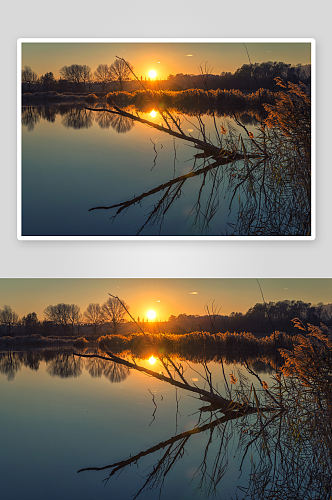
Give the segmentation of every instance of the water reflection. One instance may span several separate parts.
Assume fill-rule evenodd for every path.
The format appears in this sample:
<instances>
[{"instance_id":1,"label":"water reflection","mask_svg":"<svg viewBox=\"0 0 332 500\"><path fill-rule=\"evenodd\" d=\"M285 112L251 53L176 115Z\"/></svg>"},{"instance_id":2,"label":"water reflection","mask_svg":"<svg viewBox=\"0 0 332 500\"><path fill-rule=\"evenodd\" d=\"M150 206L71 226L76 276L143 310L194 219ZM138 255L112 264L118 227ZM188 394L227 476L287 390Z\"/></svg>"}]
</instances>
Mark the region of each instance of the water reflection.
<instances>
[{"instance_id":1,"label":"water reflection","mask_svg":"<svg viewBox=\"0 0 332 500\"><path fill-rule=\"evenodd\" d=\"M133 121L125 117L117 116L113 116L105 112L95 117L95 119L99 126L103 129L108 129L111 127L118 133L127 133L132 129L134 125Z\"/></svg>"},{"instance_id":2,"label":"water reflection","mask_svg":"<svg viewBox=\"0 0 332 500\"><path fill-rule=\"evenodd\" d=\"M0 373L6 375L8 381L14 380L16 373L20 371L22 366L34 371L38 371L42 362L46 362L46 371L50 376L64 378L81 376L84 369L94 378L99 378L105 376L111 383L118 383L126 380L130 373L130 369L127 367L114 362L96 357L88 358L75 358L72 354L72 349L65 350L51 349L32 349L24 351L8 351L0 352ZM199 364L213 362L219 364L233 365L241 363L242 355L235 356L231 354L224 353L223 355L192 355L188 353L185 357L182 354L182 359L189 363ZM272 374L275 370L275 360L274 356L258 356L247 356L247 361L252 368L259 374ZM158 353L151 354L150 348L146 354L136 352L131 354L139 363L145 363L152 367L158 362ZM92 349L86 349L79 352L101 355L103 355L103 351ZM121 356L125 353L119 353ZM171 356L172 359L177 357Z\"/></svg>"},{"instance_id":3,"label":"water reflection","mask_svg":"<svg viewBox=\"0 0 332 500\"><path fill-rule=\"evenodd\" d=\"M0 353L0 372L1 374L5 374L7 376L7 380L10 381L14 380L15 375L20 369L22 364L20 360L16 355L15 357L15 353L7 352L3 352L5 353Z\"/></svg>"},{"instance_id":4,"label":"water reflection","mask_svg":"<svg viewBox=\"0 0 332 500\"><path fill-rule=\"evenodd\" d=\"M26 106L22 107L22 125L26 127L29 132L33 131L36 125L42 119L50 123L54 123L58 114L62 117L62 125L67 128L72 128L78 130L91 128L95 121L101 129L109 129L110 127L118 133L123 134L128 132L134 127L134 122L129 118L121 116L113 116L105 112L95 115L90 111L81 106L74 106L66 104L60 104L58 105L52 105Z\"/></svg>"},{"instance_id":5,"label":"water reflection","mask_svg":"<svg viewBox=\"0 0 332 500\"><path fill-rule=\"evenodd\" d=\"M64 104L54 105L22 106L22 124L29 133L43 121L57 124L57 135L50 128L31 137L23 134L23 180L22 235L27 236L160 236L311 236L311 187L309 123L305 124L305 133L297 128L290 136L283 136L277 127L267 128L262 112L252 109L234 109L228 118L225 110L215 109L188 109L186 114L150 103L150 108L121 108L100 101L88 106ZM89 134L61 134L57 115L61 115L61 125L67 129L85 131L89 129ZM59 199L49 187L55 185L66 194ZM108 129L114 130L120 137L103 133ZM134 124L138 124L127 142L123 136L133 131ZM45 209L42 216L38 216L42 204ZM41 139L45 145L42 152L39 143ZM56 151L66 151L61 157ZM77 167L81 174L77 178Z\"/></svg>"},{"instance_id":6,"label":"water reflection","mask_svg":"<svg viewBox=\"0 0 332 500\"><path fill-rule=\"evenodd\" d=\"M168 476L193 454L196 459L192 480L196 482L196 493L201 499L219 495L227 489L228 475L238 467L238 484L236 490L229 498L259 500L293 500L299 498L306 500L330 500L332 491L331 478L332 467L331 452L331 401L328 401L307 389L296 384L296 379L283 379L281 372L276 374L271 385L260 390L249 385L243 377L239 388L229 391L227 399L213 386L211 373L204 365L209 391L186 383L181 364L177 365L178 380L167 371L168 377L111 355L113 361L144 372L165 382L198 394L205 405L197 410L197 424L190 429L175 435L150 447L108 465L82 468L77 472L94 471L110 471L108 476L102 480L106 484L114 476L134 464L139 469L143 470L142 485L133 495L134 500L144 493L160 498ZM197 448L198 435L204 435ZM179 467L183 472L188 466L183 464ZM241 480L242 472L246 476Z\"/></svg>"},{"instance_id":7,"label":"water reflection","mask_svg":"<svg viewBox=\"0 0 332 500\"><path fill-rule=\"evenodd\" d=\"M103 360L95 358L86 360L73 357L71 350L61 351L46 349L47 350L10 351L0 352L0 373L6 375L7 381L13 381L16 374L20 371L22 366L26 367L37 372L42 362L46 362L46 371L50 376L63 378L76 377L80 377L85 369L92 377L97 378L104 376L112 383L118 383L124 381L130 374L130 370L126 367L124 367L112 362L107 362Z\"/></svg>"},{"instance_id":8,"label":"water reflection","mask_svg":"<svg viewBox=\"0 0 332 500\"><path fill-rule=\"evenodd\" d=\"M198 234L214 235L210 223L220 209L220 193L228 181L228 186L225 192L230 195L229 211L234 210L233 203L236 195L239 200L235 221L227 224L225 229L220 231L220 235L275 236L309 236L311 232L311 181L310 160L311 156L310 135L310 98L299 90L292 93L302 97L308 119L303 127L295 126L294 138L290 133L290 128L294 128L288 121L287 111L269 106L270 113L265 121L261 122L254 134L248 131L244 123L251 120L245 115L242 121L233 113L236 124L243 128L247 136L244 138L230 126L228 131L222 124L220 132L213 113L215 143L206 132L205 125L200 115L196 116L198 123L196 137L183 131L181 119L165 108L159 108L159 113L163 121L159 124L142 118L126 111L113 104L113 109L86 108L98 112L107 112L115 116L127 117L194 146L199 151L191 160L193 164L189 173L175 177L175 171L172 179L138 195L116 204L93 207L89 210L117 210L111 218L112 222L124 211L158 194L157 201L152 204L146 212L146 220L136 233L137 237L144 230L158 227L160 235L167 212L184 193L184 186L190 178L199 177L200 183L196 201L189 213L193 221L191 227L199 230ZM292 98L286 95L278 98L282 102ZM154 143L155 158L153 168L158 154ZM207 197L204 202L203 192ZM299 206L299 196L302 202Z\"/></svg>"},{"instance_id":9,"label":"water reflection","mask_svg":"<svg viewBox=\"0 0 332 500\"><path fill-rule=\"evenodd\" d=\"M101 129L109 129L111 126L118 134L127 133L134 127L135 123L132 119L124 116L110 114L106 111L96 114L94 114L82 105L62 104L57 104L49 105L26 105L22 107L22 125L26 127L29 132L33 131L37 123L42 119L50 123L54 123L57 115L63 116L62 125L68 128L78 129L91 127L94 121L99 125ZM258 110L251 111L238 113L239 121L244 125L249 125L256 126L260 123ZM154 110L145 109L139 111L147 113L151 118L155 118L158 113ZM225 118L229 117L229 114L219 112L215 113L218 117ZM101 107L105 107L105 103L97 103L90 109L97 109ZM131 107L127 110L136 113L140 109ZM198 115L188 112L188 116L196 117ZM211 111L205 110L207 116L211 115ZM106 109L111 109L110 105L106 105Z\"/></svg>"},{"instance_id":10,"label":"water reflection","mask_svg":"<svg viewBox=\"0 0 332 500\"><path fill-rule=\"evenodd\" d=\"M40 115L37 108L33 106L27 106L22 109L22 125L26 127L29 132L33 131L35 126L40 120Z\"/></svg>"},{"instance_id":11,"label":"water reflection","mask_svg":"<svg viewBox=\"0 0 332 500\"><path fill-rule=\"evenodd\" d=\"M129 368L124 367L115 363L110 363L107 361L96 358L91 358L86 361L85 367L91 376L92 377L101 377L103 374L111 383L119 383L125 380L129 376L130 372Z\"/></svg>"},{"instance_id":12,"label":"water reflection","mask_svg":"<svg viewBox=\"0 0 332 500\"><path fill-rule=\"evenodd\" d=\"M86 128L90 128L92 125L94 120L91 112L81 108L72 108L63 116L62 120L62 124L67 128L81 129Z\"/></svg>"},{"instance_id":13,"label":"water reflection","mask_svg":"<svg viewBox=\"0 0 332 500\"><path fill-rule=\"evenodd\" d=\"M52 359L47 363L46 372L53 377L67 378L70 377L77 377L81 375L84 364L80 358L76 359L72 356L67 353L60 353Z\"/></svg>"}]
</instances>

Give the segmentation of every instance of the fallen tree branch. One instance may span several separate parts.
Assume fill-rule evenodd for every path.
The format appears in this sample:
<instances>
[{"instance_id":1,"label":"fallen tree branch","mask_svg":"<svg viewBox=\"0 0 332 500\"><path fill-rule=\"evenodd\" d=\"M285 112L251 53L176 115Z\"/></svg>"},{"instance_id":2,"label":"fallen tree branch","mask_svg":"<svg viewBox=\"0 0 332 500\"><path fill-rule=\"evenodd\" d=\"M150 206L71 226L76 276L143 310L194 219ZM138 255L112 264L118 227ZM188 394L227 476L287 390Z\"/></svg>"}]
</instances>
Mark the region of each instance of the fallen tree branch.
<instances>
[{"instance_id":1,"label":"fallen tree branch","mask_svg":"<svg viewBox=\"0 0 332 500\"><path fill-rule=\"evenodd\" d=\"M248 404L241 404L235 401L228 399L216 394L186 383L181 382L157 372L128 361L117 356L108 351L106 353L108 357L95 354L82 354L77 352L73 352L74 356L90 358L98 358L114 362L144 373L157 379L177 387L199 395L201 400L208 402L213 406L213 410L217 410L222 412L226 415L235 411L242 415L250 413L257 413L257 408ZM261 408L260 411L272 411L276 409L268 406L268 408Z\"/></svg>"}]
</instances>

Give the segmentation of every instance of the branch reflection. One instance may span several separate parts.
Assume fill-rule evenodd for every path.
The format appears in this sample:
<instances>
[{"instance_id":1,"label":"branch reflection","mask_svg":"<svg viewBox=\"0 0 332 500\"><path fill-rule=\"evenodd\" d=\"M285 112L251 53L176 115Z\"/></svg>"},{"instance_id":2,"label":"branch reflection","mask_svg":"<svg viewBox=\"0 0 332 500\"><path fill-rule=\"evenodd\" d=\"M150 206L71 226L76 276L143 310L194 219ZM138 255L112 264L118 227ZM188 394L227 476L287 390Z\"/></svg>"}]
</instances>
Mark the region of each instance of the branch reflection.
<instances>
[{"instance_id":1,"label":"branch reflection","mask_svg":"<svg viewBox=\"0 0 332 500\"><path fill-rule=\"evenodd\" d=\"M223 480L227 483L227 473L234 462L231 458L238 457L240 474L234 498L257 500L293 500L299 498L306 500L330 500L332 492L331 478L332 470L332 407L330 394L331 364L331 333L323 324L320 328L310 325L304 328L296 318L295 325L307 331L305 335L298 335L292 352L282 349L281 353L285 360L285 366L275 373L268 385L248 366L249 373L255 376L257 383L253 384L240 372L235 376L231 376L231 389L225 380L226 398L212 384L211 373L206 363L202 364L202 376L209 390L187 383L182 365L167 357L159 359L168 375L148 369L107 352L107 356L74 354L79 357L94 357L119 364L144 373L170 385L195 393L204 404L198 408L198 421L196 426L144 450L135 452L128 457L104 466L83 468L77 472L110 470L109 475L102 481L106 483L114 476L133 464L144 469L143 484L133 496L136 500L142 493L158 494L160 498L166 479L189 452L189 441L197 440L194 435L205 434L206 441L202 448L193 448L198 461L193 478L197 483L196 492L201 494L203 498L219 495L223 488ZM241 474L249 469L250 473L241 479ZM145 461L146 457L151 457L152 462ZM198 459L198 449L202 455Z\"/></svg>"},{"instance_id":2,"label":"branch reflection","mask_svg":"<svg viewBox=\"0 0 332 500\"><path fill-rule=\"evenodd\" d=\"M277 79L280 86L287 89L277 94L275 105L266 104L267 118L262 121L255 134L246 130L245 123L250 121L250 116L243 116L241 122L233 111L233 117L238 125L243 131L244 137L229 126L227 131L224 126L218 127L213 113L216 141L214 145L206 131L200 114L197 115L198 138L183 132L180 119L156 101L153 106L158 110L163 121L160 125L123 110L113 103L111 108L85 108L91 111L130 119L191 144L200 151L193 158L190 173L173 179L137 196L112 205L94 207L89 210L116 210L113 220L124 210L139 204L145 199L151 198L152 204L145 211L145 223L136 231L137 236L147 229L157 225L160 234L165 216L169 210L184 193L184 186L190 178L199 176L201 180L197 193L197 200L190 212L194 234L215 235L210 223L220 209L231 211L237 199L235 221L229 222L225 229L221 228L218 235L247 236L309 236L311 232L311 101L305 86L290 84L288 88L281 80ZM230 199L227 207L221 189L222 185Z\"/></svg>"}]
</instances>

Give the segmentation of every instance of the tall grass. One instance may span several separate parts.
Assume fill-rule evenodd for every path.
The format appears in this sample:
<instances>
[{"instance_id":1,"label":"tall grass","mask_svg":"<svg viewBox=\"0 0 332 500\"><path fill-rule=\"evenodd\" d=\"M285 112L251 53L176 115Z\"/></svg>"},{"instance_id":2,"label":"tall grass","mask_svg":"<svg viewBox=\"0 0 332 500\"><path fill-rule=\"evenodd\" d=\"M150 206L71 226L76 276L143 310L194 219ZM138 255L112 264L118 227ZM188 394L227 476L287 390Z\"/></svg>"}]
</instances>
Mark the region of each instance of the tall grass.
<instances>
[{"instance_id":1,"label":"tall grass","mask_svg":"<svg viewBox=\"0 0 332 500\"><path fill-rule=\"evenodd\" d=\"M227 92L194 90L179 92L154 92L141 91L131 94L108 94L107 101L115 110L86 108L95 111L113 113L138 121L184 141L193 143L200 152L194 156L194 166L189 174L175 178L135 197L110 206L94 207L89 210L117 209L113 221L121 211L141 202L145 198L160 193L160 200L146 212L146 221L136 234L153 225L162 225L165 215L178 198L189 178L200 175L201 185L197 193L197 200L190 213L193 228L200 234L211 234L211 222L221 208L225 209L225 196L221 196L220 189L225 186L230 199L228 209L236 212L233 222L228 223L225 228L220 228L220 235L271 236L311 236L311 99L304 85L285 84L279 79L275 80L285 89L273 94L261 90L247 97L235 90ZM114 103L121 99L123 104L135 103L139 106L154 103L166 123L164 127L125 112ZM246 103L263 105L266 115L255 133L249 132L237 116L237 107L245 107ZM171 116L170 107L174 105L178 107L189 107L198 120L200 135L197 139L183 133L180 122ZM215 109L217 103L230 109L234 119L243 130L241 134L232 127L217 126ZM212 110L215 128L215 145L205 133L205 127L201 116L204 106Z\"/></svg>"},{"instance_id":2,"label":"tall grass","mask_svg":"<svg viewBox=\"0 0 332 500\"><path fill-rule=\"evenodd\" d=\"M156 106L161 109L165 108L172 109L184 112L190 115L196 114L207 109L222 109L231 111L234 108L254 108L260 107L262 103L271 104L275 104L276 94L266 89L259 89L256 93L244 94L240 91L235 89L231 90L212 90L206 91L199 89L190 89L181 91L151 91L139 90L132 92L112 92L106 95L106 99L109 104L115 103L120 106L134 105L140 109L148 110L152 106Z\"/></svg>"},{"instance_id":3,"label":"tall grass","mask_svg":"<svg viewBox=\"0 0 332 500\"><path fill-rule=\"evenodd\" d=\"M148 333L134 333L126 335L117 335L103 336L98 339L99 347L103 350L110 350L115 353L119 353L125 350L130 350L135 356L144 357L153 354L157 356L174 355L183 359L202 359L209 360L228 355L230 359L243 360L243 354L248 355L260 355L258 356L270 355L271 359L275 354L275 342L277 341L278 347L286 349L292 348L294 338L280 332L259 339L250 333L244 332L239 334L231 332L211 334L207 332L192 332L192 333L181 335L169 333L150 334Z\"/></svg>"}]
</instances>

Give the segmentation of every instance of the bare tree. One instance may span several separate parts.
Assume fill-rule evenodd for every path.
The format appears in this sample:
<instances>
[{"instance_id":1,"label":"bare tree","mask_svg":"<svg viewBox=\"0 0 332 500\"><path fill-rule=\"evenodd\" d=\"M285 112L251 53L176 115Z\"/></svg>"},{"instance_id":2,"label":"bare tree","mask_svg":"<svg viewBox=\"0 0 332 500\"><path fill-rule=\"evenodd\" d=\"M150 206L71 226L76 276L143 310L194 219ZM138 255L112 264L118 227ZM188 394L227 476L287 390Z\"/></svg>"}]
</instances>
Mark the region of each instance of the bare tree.
<instances>
[{"instance_id":1,"label":"bare tree","mask_svg":"<svg viewBox=\"0 0 332 500\"><path fill-rule=\"evenodd\" d=\"M74 83L77 89L79 89L82 82L85 90L85 82L88 81L91 75L91 67L84 65L73 64L70 66L63 66L59 71L60 75L69 82Z\"/></svg>"},{"instance_id":2,"label":"bare tree","mask_svg":"<svg viewBox=\"0 0 332 500\"><path fill-rule=\"evenodd\" d=\"M90 67L86 65L83 65L82 68L82 77L84 88L84 92L85 90L85 85L87 81L89 84L89 91L90 89L90 84L92 80L92 72Z\"/></svg>"},{"instance_id":3,"label":"bare tree","mask_svg":"<svg viewBox=\"0 0 332 500\"><path fill-rule=\"evenodd\" d=\"M79 337L80 334L80 328L82 324L83 320L83 314L80 312L79 311L76 322L77 326L77 333Z\"/></svg>"},{"instance_id":4,"label":"bare tree","mask_svg":"<svg viewBox=\"0 0 332 500\"><path fill-rule=\"evenodd\" d=\"M38 78L37 74L28 66L25 66L23 70L22 71L22 83L27 83L28 85L28 91L30 91L30 86L32 82L36 82Z\"/></svg>"},{"instance_id":5,"label":"bare tree","mask_svg":"<svg viewBox=\"0 0 332 500\"><path fill-rule=\"evenodd\" d=\"M120 91L122 91L124 87L124 82L129 79L133 69L132 65L126 61L122 59L116 59L109 69L109 73L110 77L118 86Z\"/></svg>"},{"instance_id":6,"label":"bare tree","mask_svg":"<svg viewBox=\"0 0 332 500\"><path fill-rule=\"evenodd\" d=\"M68 332L70 319L70 313L71 305L69 304L60 303L56 305L49 305L44 311L45 318L49 321L52 321L56 325L57 325L64 335Z\"/></svg>"},{"instance_id":7,"label":"bare tree","mask_svg":"<svg viewBox=\"0 0 332 500\"><path fill-rule=\"evenodd\" d=\"M102 324L104 322L104 318L103 311L99 303L90 303L84 313L84 316L90 324L92 324L94 328L94 335L96 335L96 330L98 325Z\"/></svg>"},{"instance_id":8,"label":"bare tree","mask_svg":"<svg viewBox=\"0 0 332 500\"><path fill-rule=\"evenodd\" d=\"M39 321L36 313L32 311L32 313L27 314L27 316L23 316L21 320L21 324L24 328L27 335L35 334L39 331L40 325L40 321Z\"/></svg>"},{"instance_id":9,"label":"bare tree","mask_svg":"<svg viewBox=\"0 0 332 500\"><path fill-rule=\"evenodd\" d=\"M113 334L117 334L119 325L124 322L124 318L129 307L122 301L117 298L110 296L106 302L102 306L103 317L105 322L109 323Z\"/></svg>"},{"instance_id":10,"label":"bare tree","mask_svg":"<svg viewBox=\"0 0 332 500\"><path fill-rule=\"evenodd\" d=\"M2 310L0 310L0 322L8 326L8 335L10 335L11 325L12 325L18 322L18 317L17 313L12 310L10 306L6 305L5 304Z\"/></svg>"},{"instance_id":11,"label":"bare tree","mask_svg":"<svg viewBox=\"0 0 332 500\"><path fill-rule=\"evenodd\" d=\"M70 304L69 307L69 313L68 315L69 321L71 324L72 336L74 333L74 325L78 323L80 315L80 308L79 306L74 304Z\"/></svg>"},{"instance_id":12,"label":"bare tree","mask_svg":"<svg viewBox=\"0 0 332 500\"><path fill-rule=\"evenodd\" d=\"M110 70L109 66L106 64L99 64L97 68L94 73L96 80L102 84L102 88L103 92L105 90L105 86L110 80L111 79Z\"/></svg>"}]
</instances>

